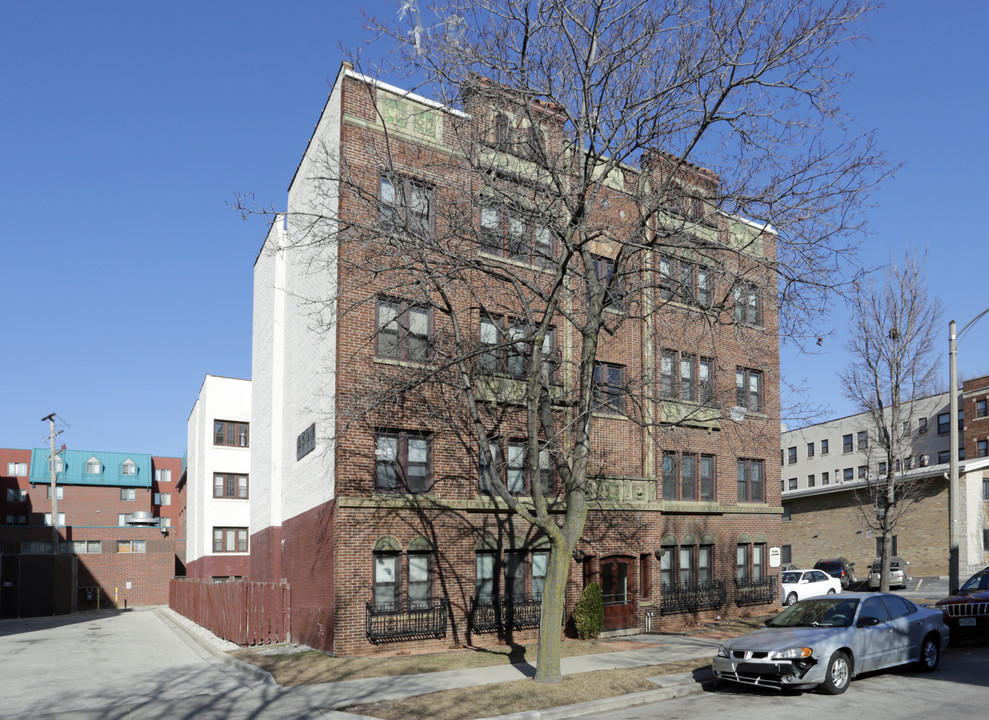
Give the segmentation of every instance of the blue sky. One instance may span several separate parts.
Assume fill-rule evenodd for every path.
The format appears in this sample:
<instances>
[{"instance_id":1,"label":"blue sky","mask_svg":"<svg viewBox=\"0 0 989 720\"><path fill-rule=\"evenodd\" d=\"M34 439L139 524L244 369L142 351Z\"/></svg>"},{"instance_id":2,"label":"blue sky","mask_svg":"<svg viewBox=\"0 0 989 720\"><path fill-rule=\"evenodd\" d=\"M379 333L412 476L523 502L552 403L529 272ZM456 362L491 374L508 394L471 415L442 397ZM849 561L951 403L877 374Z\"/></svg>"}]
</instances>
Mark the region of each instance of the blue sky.
<instances>
[{"instance_id":1,"label":"blue sky","mask_svg":"<svg viewBox=\"0 0 989 720\"><path fill-rule=\"evenodd\" d=\"M342 58L340 47L353 47L363 35L359 6L346 2L57 2L42 0L3 0L0 4L0 205L3 219L0 294L0 447L32 448L43 443L48 426L39 419L53 411L65 422L63 440L70 448L183 455L187 420L205 374L250 377L252 266L266 229L261 221L243 221L229 206L236 192L254 192L261 203L283 207L287 187ZM928 283L945 305L944 353L949 318L964 324L989 304L984 276L989 252L980 232L982 176L978 171L987 156L985 69L989 56L981 34L989 22L989 2L944 2L934 14L929 3L898 0L862 28L873 39L846 50L843 62L857 76L845 90L845 106L859 127L875 128L890 160L907 164L875 194L864 262L877 265L908 247L929 247ZM809 398L841 415L855 411L841 396L835 371L848 363L840 338L828 338L816 357L784 352L784 374L809 388ZM989 373L989 320L982 321L959 346L959 369L963 377ZM376 0L360 6L384 16L397 12L398 3ZM847 311L840 307L825 326L843 330Z\"/></svg>"}]
</instances>

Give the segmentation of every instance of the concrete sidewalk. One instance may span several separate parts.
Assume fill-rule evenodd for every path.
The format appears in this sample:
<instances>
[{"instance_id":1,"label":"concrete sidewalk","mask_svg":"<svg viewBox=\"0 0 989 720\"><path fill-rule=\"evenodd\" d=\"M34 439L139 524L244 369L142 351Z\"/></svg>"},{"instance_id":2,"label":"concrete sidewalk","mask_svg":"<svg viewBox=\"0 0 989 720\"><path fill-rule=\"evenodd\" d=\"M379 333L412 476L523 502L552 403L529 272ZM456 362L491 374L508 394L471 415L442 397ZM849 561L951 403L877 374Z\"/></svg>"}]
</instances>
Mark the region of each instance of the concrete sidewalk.
<instances>
[{"instance_id":1,"label":"concrete sidewalk","mask_svg":"<svg viewBox=\"0 0 989 720\"><path fill-rule=\"evenodd\" d=\"M332 711L342 707L394 700L446 690L487 685L533 677L536 666L527 663L399 676L363 679L285 688L275 685L266 672L229 656L226 651L233 648L190 621L165 608L155 610L169 625L214 656L216 660L240 671L260 682L251 692L222 703L190 702L200 707L171 708L184 716L236 718L250 715L249 705L267 717L290 717L357 718L350 714ZM621 639L641 642L641 649L564 658L561 663L562 672L566 675L602 670L639 667L714 656L721 639L673 635L641 635ZM501 716L506 719L529 720L572 717L650 702L702 690L703 672L657 677L657 690L555 709Z\"/></svg>"}]
</instances>

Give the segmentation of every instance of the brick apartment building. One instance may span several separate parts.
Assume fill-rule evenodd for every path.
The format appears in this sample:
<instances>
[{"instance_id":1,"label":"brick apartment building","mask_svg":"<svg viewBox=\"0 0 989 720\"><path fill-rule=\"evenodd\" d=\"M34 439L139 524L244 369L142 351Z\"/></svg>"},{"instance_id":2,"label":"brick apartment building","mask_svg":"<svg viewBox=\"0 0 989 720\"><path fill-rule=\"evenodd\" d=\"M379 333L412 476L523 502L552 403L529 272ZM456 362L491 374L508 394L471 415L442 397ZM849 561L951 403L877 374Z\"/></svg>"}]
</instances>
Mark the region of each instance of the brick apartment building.
<instances>
[{"instance_id":1,"label":"brick apartment building","mask_svg":"<svg viewBox=\"0 0 989 720\"><path fill-rule=\"evenodd\" d=\"M432 416L397 402L356 411L368 388L423 369L447 328L439 314L418 306L385 267L366 282L350 282L356 250L333 233L368 219L325 172L324 161L346 170L388 221L399 184L409 202L398 211L421 213L423 224L438 222L430 213L468 188L477 197L477 182L458 159L458 132L478 132L507 163L524 161L498 143L505 131L525 133L518 120L468 97L469 115L361 76L344 63L289 190L288 213L273 224L255 264L251 429L250 579L291 583L292 639L335 654L439 650L458 644L533 639L547 562L545 543L531 527L482 486L483 457L476 446L435 420L440 407L454 411L457 401L424 390L421 401L436 404ZM572 560L566 604L569 613L586 583L600 582L606 599L606 629L616 632L678 627L709 617L744 613L779 603L780 488L776 458L779 417L776 293L736 292L735 321L712 328L695 320L708 292L730 294L687 247L669 257L649 259L664 288L633 301L655 303L656 311L622 323L603 339L596 355L599 398L594 415L592 478L596 486L584 532ZM492 378L486 403L505 412L492 459L505 483L528 503L531 483L522 470L512 354L501 348L483 356ZM772 265L776 242L762 228L715 212L686 225L709 248L744 236L746 251L725 252L722 263L751 256L755 274ZM464 220L491 232L478 257L522 278L540 271L535 255L520 256L505 238L524 227L489 207ZM560 361L553 371L554 397L562 400L574 385L580 338L561 316L542 348ZM600 210L622 218L638 210L621 183L639 183L639 171L621 167ZM508 309L500 314L475 312L468 333L482 345L514 321ZM324 245L310 246L301 235L315 213L333 217ZM459 311L473 303L496 305L497 288L476 288L476 297L454 296ZM683 183L714 188L718 179L692 165L681 172ZM386 128L396 167L387 173L370 149L380 145ZM628 418L640 403L660 422L651 434ZM557 149L563 139L547 119L542 141ZM554 493L553 469L540 455L540 480ZM529 226L531 242L553 253L552 240ZM602 243L596 265L603 278L609 273L608 245ZM633 377L644 382L642 395L619 396ZM311 300L335 294L337 303L314 306ZM570 297L582 303L586 292L577 287Z\"/></svg>"},{"instance_id":2,"label":"brick apartment building","mask_svg":"<svg viewBox=\"0 0 989 720\"><path fill-rule=\"evenodd\" d=\"M38 605L31 586L38 581L34 567L53 553L53 522L58 523L58 555L75 556L75 582L62 587L74 597L61 608L129 607L167 603L169 581L182 563L174 521L181 509L184 498L173 488L181 472L181 459L142 454L63 449L57 456L54 517L48 449L0 450L0 563L0 577L4 590L0 603L0 616L9 617L49 614L51 608L47 597Z\"/></svg>"},{"instance_id":3,"label":"brick apartment building","mask_svg":"<svg viewBox=\"0 0 989 720\"><path fill-rule=\"evenodd\" d=\"M781 433L783 561L810 568L821 557L844 556L856 563L857 577L864 577L878 552L879 539L862 516L862 504L868 505L867 480L886 476L886 458L875 454L875 425L862 413ZM894 529L893 552L911 563L910 570L914 576L943 576L949 573L949 486L950 430L949 394L945 392L915 400L904 409L904 435L908 442L905 457L897 459L893 472L902 473L904 481L918 484L921 495ZM965 381L961 389L958 422L959 430L960 554L959 568L962 579L989 563L989 462L989 375Z\"/></svg>"}]
</instances>

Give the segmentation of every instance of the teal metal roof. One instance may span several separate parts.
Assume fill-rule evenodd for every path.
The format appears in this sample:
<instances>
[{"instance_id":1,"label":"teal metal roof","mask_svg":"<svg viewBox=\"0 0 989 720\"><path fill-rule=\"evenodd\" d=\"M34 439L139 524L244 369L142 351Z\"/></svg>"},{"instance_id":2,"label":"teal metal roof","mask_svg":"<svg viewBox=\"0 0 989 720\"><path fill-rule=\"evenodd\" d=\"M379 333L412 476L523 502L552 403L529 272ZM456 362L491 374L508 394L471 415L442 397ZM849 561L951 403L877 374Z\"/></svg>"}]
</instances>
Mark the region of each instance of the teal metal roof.
<instances>
[{"instance_id":1,"label":"teal metal roof","mask_svg":"<svg viewBox=\"0 0 989 720\"><path fill-rule=\"evenodd\" d=\"M142 453L129 453L75 450L65 450L60 453L62 461L61 469L57 474L56 483L66 485L77 485L151 488L153 476L151 455ZM32 452L30 471L30 483L50 483L49 450L45 448L34 448ZM100 462L100 469L98 473L87 473L89 460L95 457ZM134 474L124 474L124 463L129 460L133 465Z\"/></svg>"}]
</instances>

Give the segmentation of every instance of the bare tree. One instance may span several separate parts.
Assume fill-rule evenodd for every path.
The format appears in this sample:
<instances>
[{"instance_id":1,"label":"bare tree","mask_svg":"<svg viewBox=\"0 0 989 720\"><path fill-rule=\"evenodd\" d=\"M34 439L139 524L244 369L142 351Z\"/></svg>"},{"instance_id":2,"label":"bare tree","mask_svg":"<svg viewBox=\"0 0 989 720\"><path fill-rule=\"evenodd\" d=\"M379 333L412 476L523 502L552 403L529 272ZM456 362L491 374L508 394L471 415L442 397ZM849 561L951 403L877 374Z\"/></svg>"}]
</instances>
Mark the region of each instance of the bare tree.
<instances>
[{"instance_id":1,"label":"bare tree","mask_svg":"<svg viewBox=\"0 0 989 720\"><path fill-rule=\"evenodd\" d=\"M923 269L925 255L911 257L908 253L902 264L887 267L881 282L870 281L861 284L849 302L851 321L847 346L853 359L842 375L846 395L868 415L873 429L874 446L881 458L878 474L868 473L859 498L863 519L881 538L881 591L889 590L889 574L893 531L923 494L927 480L909 479L913 445L911 429L918 411L915 401L931 393L937 385L941 354L935 348L942 312L939 300L929 298Z\"/></svg>"},{"instance_id":2,"label":"bare tree","mask_svg":"<svg viewBox=\"0 0 989 720\"><path fill-rule=\"evenodd\" d=\"M336 370L349 366L364 378L361 390L342 399L338 431L414 418L420 425L460 438L465 454L464 479L480 480L496 500L539 530L551 547L542 600L537 682L560 682L560 627L570 563L597 492L594 484L633 450L609 447L595 431L612 414L632 419L641 430L640 453L652 453L660 435L676 443L683 428L709 426L726 407L770 411L768 422L736 426L730 434L739 449L752 442L754 433L778 436L778 400L775 390L778 340L813 335L807 325L845 284L867 190L886 171L869 135L848 136L836 92L846 77L836 69L838 48L855 37L855 25L871 8L864 2L637 1L443 2L425 20L413 2L403 25L373 24L396 44L393 70L438 104L403 97L367 81L367 128L351 135L362 161L330 146L313 169L306 203L290 204L287 221L296 247L308 253L314 270L337 278L329 295L308 297L327 331L364 340ZM610 349L644 336L657 348L668 334L684 337L692 355L651 357L619 369L608 362ZM385 477L408 485L418 481L410 468L389 466L390 448L378 447ZM397 361L390 369L360 363L369 346ZM750 378L716 359L729 353L754 369ZM506 451L495 441L510 437L524 439ZM381 74L354 61L365 78ZM442 124L444 147L437 147L436 123Z\"/></svg>"}]
</instances>

